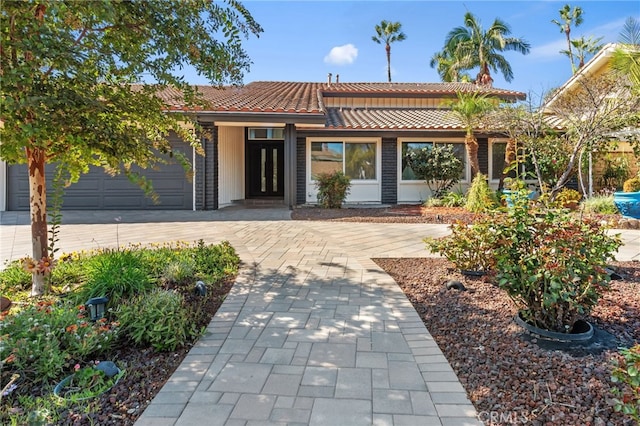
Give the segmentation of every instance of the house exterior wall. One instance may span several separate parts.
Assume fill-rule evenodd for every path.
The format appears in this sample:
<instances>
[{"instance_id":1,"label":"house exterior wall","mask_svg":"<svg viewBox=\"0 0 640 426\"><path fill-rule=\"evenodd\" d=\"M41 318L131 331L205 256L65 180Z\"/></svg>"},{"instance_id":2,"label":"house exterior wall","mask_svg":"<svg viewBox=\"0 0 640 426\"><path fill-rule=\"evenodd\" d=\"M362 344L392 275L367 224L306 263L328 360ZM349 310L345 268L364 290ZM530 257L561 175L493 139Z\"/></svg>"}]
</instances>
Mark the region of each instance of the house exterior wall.
<instances>
[{"instance_id":1,"label":"house exterior wall","mask_svg":"<svg viewBox=\"0 0 640 426\"><path fill-rule=\"evenodd\" d=\"M302 205L306 203L306 158L307 154L306 145L306 138L299 136L296 139L296 167L296 205Z\"/></svg>"},{"instance_id":2,"label":"house exterior wall","mask_svg":"<svg viewBox=\"0 0 640 426\"><path fill-rule=\"evenodd\" d=\"M396 204L398 201L398 187L397 174L398 167L396 154L397 138L388 138L382 137L382 159L381 157L382 168L381 179L382 177L381 188L381 202L384 204Z\"/></svg>"},{"instance_id":3,"label":"house exterior wall","mask_svg":"<svg viewBox=\"0 0 640 426\"><path fill-rule=\"evenodd\" d=\"M195 193L194 197L196 210L212 210L218 208L217 197L217 179L214 178L217 176L217 159L218 155L217 144L217 128L213 126L203 126L205 131L201 138L201 143L205 153L205 156L196 155L194 162L196 172L194 177Z\"/></svg>"},{"instance_id":4,"label":"house exterior wall","mask_svg":"<svg viewBox=\"0 0 640 426\"><path fill-rule=\"evenodd\" d=\"M218 153L218 174L217 178L218 186L218 207L222 207L230 205L235 200L241 200L245 198L245 163L244 159L245 155L245 138L244 127L219 126L217 131ZM210 179L215 180L215 176L210 177Z\"/></svg>"}]
</instances>

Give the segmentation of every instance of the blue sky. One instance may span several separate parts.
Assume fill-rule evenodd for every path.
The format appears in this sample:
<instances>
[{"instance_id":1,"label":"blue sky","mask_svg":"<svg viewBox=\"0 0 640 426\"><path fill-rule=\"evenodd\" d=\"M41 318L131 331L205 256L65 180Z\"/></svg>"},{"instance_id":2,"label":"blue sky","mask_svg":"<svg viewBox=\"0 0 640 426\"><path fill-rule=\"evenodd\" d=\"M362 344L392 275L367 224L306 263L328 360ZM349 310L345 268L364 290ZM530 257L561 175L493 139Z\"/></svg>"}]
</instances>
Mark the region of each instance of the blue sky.
<instances>
[{"instance_id":1,"label":"blue sky","mask_svg":"<svg viewBox=\"0 0 640 426\"><path fill-rule=\"evenodd\" d=\"M583 36L604 37L602 42L616 42L627 17L633 16L640 21L640 1L473 1L293 1L244 0L244 4L264 30L260 37L247 40L244 45L253 63L249 72L245 74L244 82L261 81L326 81L328 73L339 74L341 82L387 82L387 67L384 47L370 40L375 33L374 26L384 20L401 23L406 40L392 44L391 56L392 82L440 82L437 71L428 65L433 53L441 50L447 33L455 27L463 25L463 17L467 10L477 16L486 30L497 17L507 22L512 30L512 36L523 38L531 44L531 52L527 55L506 51L505 56L512 66L514 79L508 84L500 74L493 74L494 86L538 95L565 82L571 76L571 67L567 57L558 52L566 47L565 35L551 20L560 19L558 11L566 4L582 7L584 23L571 31L572 38ZM206 79L189 74L187 78L191 83L207 84Z\"/></svg>"}]
</instances>

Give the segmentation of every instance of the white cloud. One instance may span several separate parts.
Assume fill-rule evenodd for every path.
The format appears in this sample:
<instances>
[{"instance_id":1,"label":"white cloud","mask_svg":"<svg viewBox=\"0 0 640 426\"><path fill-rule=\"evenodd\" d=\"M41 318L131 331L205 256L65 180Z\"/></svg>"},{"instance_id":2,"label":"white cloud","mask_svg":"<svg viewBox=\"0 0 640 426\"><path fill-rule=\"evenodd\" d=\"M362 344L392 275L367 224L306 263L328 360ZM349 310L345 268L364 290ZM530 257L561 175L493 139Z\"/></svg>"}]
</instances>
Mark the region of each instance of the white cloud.
<instances>
[{"instance_id":1,"label":"white cloud","mask_svg":"<svg viewBox=\"0 0 640 426\"><path fill-rule=\"evenodd\" d=\"M357 57L358 53L358 49L352 44L345 44L347 45L333 47L329 53L329 54L324 57L324 62L329 64L340 65L347 65L353 63Z\"/></svg>"},{"instance_id":2,"label":"white cloud","mask_svg":"<svg viewBox=\"0 0 640 426\"><path fill-rule=\"evenodd\" d=\"M566 39L557 39L556 41L550 42L546 44L539 46L532 47L530 52L530 56L537 59L557 59L561 55L559 52L567 49L567 44Z\"/></svg>"}]
</instances>

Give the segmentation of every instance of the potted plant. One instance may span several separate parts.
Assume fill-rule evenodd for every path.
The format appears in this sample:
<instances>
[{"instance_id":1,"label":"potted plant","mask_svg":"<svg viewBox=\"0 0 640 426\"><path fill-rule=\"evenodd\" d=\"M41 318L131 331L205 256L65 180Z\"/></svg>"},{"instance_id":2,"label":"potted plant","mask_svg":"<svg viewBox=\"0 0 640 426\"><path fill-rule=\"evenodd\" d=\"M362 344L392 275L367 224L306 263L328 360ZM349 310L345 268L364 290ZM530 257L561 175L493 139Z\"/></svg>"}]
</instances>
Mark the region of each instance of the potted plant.
<instances>
[{"instance_id":1,"label":"potted plant","mask_svg":"<svg viewBox=\"0 0 640 426\"><path fill-rule=\"evenodd\" d=\"M614 192L614 203L619 211L624 217L636 219L640 219L640 176L636 176L636 177L626 180L623 185L623 192Z\"/></svg>"},{"instance_id":2,"label":"potted plant","mask_svg":"<svg viewBox=\"0 0 640 426\"><path fill-rule=\"evenodd\" d=\"M69 399L77 401L92 398L98 396L112 388L119 380L124 375L124 371L120 370L112 361L104 361L82 367L78 364L75 365L73 374L65 378L56 385L53 394L63 399Z\"/></svg>"},{"instance_id":3,"label":"potted plant","mask_svg":"<svg viewBox=\"0 0 640 426\"><path fill-rule=\"evenodd\" d=\"M580 331L578 325L584 326L584 318L596 304L602 292L607 289L610 278L605 267L622 243L617 236L609 236L597 222L575 218L567 210L550 210L533 212L523 203L518 203L505 214L493 219L497 242L494 252L497 285L504 290L520 309L518 317L519 323L552 333L555 338L566 336L567 340L572 340L569 335Z\"/></svg>"}]
</instances>

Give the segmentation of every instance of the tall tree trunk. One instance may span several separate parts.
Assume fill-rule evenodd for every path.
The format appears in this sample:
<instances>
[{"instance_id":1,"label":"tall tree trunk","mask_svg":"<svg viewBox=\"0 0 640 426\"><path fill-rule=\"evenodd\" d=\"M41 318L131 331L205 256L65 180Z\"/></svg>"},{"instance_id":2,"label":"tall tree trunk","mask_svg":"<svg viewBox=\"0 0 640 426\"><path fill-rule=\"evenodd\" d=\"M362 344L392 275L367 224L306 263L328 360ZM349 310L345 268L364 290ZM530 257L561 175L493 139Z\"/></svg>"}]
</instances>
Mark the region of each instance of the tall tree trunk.
<instances>
[{"instance_id":1,"label":"tall tree trunk","mask_svg":"<svg viewBox=\"0 0 640 426\"><path fill-rule=\"evenodd\" d=\"M471 168L472 179L480 172L478 157L478 142L476 138L472 134L468 134L465 138L465 143Z\"/></svg>"},{"instance_id":2,"label":"tall tree trunk","mask_svg":"<svg viewBox=\"0 0 640 426\"><path fill-rule=\"evenodd\" d=\"M568 47L568 54L570 61L573 75L574 74L576 73L576 68L574 63L574 59L573 55L571 42L570 35L570 28L568 24L565 28L565 33L567 41Z\"/></svg>"},{"instance_id":3,"label":"tall tree trunk","mask_svg":"<svg viewBox=\"0 0 640 426\"><path fill-rule=\"evenodd\" d=\"M501 173L498 186L498 190L502 190L504 187L504 181L507 176L504 171L506 169L511 166L516 159L516 142L514 138L509 138L506 145L505 149L505 153L503 169Z\"/></svg>"},{"instance_id":4,"label":"tall tree trunk","mask_svg":"<svg viewBox=\"0 0 640 426\"><path fill-rule=\"evenodd\" d=\"M390 59L390 54L391 48L389 44L386 44L385 49L386 47L386 52L388 68L388 82L391 82L391 78Z\"/></svg>"},{"instance_id":5,"label":"tall tree trunk","mask_svg":"<svg viewBox=\"0 0 640 426\"><path fill-rule=\"evenodd\" d=\"M42 260L48 258L48 248L47 239L48 233L46 211L46 185L45 170L46 156L43 150L36 148L27 148L27 161L29 177L30 205L32 244L32 256L36 265L40 265ZM46 273L41 271L36 268L32 275L32 285L31 296L41 295L47 292L46 283Z\"/></svg>"}]
</instances>

